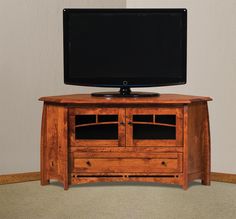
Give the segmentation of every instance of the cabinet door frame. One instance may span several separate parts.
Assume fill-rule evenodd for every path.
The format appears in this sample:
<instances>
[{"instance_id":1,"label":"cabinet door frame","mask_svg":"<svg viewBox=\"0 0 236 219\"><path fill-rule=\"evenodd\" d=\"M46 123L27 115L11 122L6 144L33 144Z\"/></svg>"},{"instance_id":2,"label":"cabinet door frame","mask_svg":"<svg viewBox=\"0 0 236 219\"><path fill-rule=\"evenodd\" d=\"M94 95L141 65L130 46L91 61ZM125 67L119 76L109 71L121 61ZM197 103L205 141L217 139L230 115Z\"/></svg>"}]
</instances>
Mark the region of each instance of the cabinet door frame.
<instances>
[{"instance_id":1,"label":"cabinet door frame","mask_svg":"<svg viewBox=\"0 0 236 219\"><path fill-rule=\"evenodd\" d=\"M70 145L73 146L79 146L84 147L91 146L103 146L120 147L124 147L125 145L125 138L126 140L125 131L125 108L101 107L82 107L78 108L70 108L69 111L69 135ZM75 116L77 116L78 115L118 115L118 119L117 123L118 127L118 138L117 140L105 139L87 139L77 140L75 137Z\"/></svg>"},{"instance_id":2,"label":"cabinet door frame","mask_svg":"<svg viewBox=\"0 0 236 219\"><path fill-rule=\"evenodd\" d=\"M168 107L159 107L155 108L151 107L144 108L146 107L138 108L126 108L126 145L127 147L140 146L155 146L159 147L164 146L183 146L183 107L172 107L174 108ZM157 139L159 140L151 139L139 139L137 140L133 139L133 115L149 115L147 114L166 115L176 115L176 139Z\"/></svg>"}]
</instances>

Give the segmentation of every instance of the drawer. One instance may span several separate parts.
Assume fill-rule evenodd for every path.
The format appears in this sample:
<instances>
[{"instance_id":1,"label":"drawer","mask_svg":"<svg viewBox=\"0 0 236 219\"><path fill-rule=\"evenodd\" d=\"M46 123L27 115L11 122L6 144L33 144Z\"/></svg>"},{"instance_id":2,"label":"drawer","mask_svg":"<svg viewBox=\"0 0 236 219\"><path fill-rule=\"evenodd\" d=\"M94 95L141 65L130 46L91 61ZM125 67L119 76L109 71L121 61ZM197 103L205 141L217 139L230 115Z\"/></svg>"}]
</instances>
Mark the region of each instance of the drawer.
<instances>
[{"instance_id":1,"label":"drawer","mask_svg":"<svg viewBox=\"0 0 236 219\"><path fill-rule=\"evenodd\" d=\"M71 160L71 168L73 172L96 173L100 172L105 173L159 173L157 172L165 173L182 172L182 153L173 153L171 154L152 154L148 157L143 154L140 155L136 154L134 156L127 154L122 154L118 157L108 157L110 158L102 157L98 157L88 158L80 156L80 157L74 156Z\"/></svg>"}]
</instances>

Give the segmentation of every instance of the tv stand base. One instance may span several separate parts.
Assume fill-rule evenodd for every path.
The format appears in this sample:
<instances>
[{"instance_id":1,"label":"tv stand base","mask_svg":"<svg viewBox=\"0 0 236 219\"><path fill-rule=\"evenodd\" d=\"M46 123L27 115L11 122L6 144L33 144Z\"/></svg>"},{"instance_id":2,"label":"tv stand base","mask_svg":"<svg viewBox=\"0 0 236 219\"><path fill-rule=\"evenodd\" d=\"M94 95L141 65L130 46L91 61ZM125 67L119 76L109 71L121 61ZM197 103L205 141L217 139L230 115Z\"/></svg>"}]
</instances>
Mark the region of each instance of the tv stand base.
<instances>
[{"instance_id":1,"label":"tv stand base","mask_svg":"<svg viewBox=\"0 0 236 219\"><path fill-rule=\"evenodd\" d=\"M151 92L131 92L131 89L128 87L122 87L119 92L96 92L91 94L92 96L99 97L156 97L161 95L159 93Z\"/></svg>"},{"instance_id":2,"label":"tv stand base","mask_svg":"<svg viewBox=\"0 0 236 219\"><path fill-rule=\"evenodd\" d=\"M163 94L159 97L143 98L115 98L93 97L89 94L74 94L70 95L43 97L39 99L44 102L42 118L41 141L41 185L47 185L52 180L57 180L63 184L65 191L71 185L99 182L155 182L179 185L186 190L191 182L199 178L204 185L210 185L210 136L208 108L207 102L212 98L206 97L172 94Z\"/></svg>"}]
</instances>

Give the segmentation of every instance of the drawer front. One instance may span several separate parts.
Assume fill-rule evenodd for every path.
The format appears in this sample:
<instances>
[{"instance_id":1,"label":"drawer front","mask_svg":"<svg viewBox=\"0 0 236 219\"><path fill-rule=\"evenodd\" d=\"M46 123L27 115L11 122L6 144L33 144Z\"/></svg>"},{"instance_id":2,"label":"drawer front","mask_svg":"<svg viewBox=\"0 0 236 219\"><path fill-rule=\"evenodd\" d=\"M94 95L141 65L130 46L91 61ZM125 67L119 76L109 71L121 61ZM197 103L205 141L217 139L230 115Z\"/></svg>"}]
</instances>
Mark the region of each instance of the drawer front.
<instances>
[{"instance_id":1,"label":"drawer front","mask_svg":"<svg viewBox=\"0 0 236 219\"><path fill-rule=\"evenodd\" d=\"M144 157L144 154L129 157L122 155L119 157L111 157L107 158L103 157L90 158L82 157L76 157L72 158L71 163L71 168L73 172L96 173L100 172L105 173L159 173L157 172L165 173L182 172L182 153L177 153L175 154L170 154L168 157L168 154L163 154L146 157Z\"/></svg>"}]
</instances>

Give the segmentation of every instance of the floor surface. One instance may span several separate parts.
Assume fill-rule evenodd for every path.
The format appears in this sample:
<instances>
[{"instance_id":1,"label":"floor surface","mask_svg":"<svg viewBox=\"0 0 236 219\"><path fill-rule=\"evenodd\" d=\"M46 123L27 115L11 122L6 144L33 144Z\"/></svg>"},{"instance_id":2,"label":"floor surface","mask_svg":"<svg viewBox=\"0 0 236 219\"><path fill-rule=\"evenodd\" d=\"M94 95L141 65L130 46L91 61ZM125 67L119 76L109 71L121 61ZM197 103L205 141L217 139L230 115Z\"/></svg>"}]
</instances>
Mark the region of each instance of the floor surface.
<instances>
[{"instance_id":1,"label":"floor surface","mask_svg":"<svg viewBox=\"0 0 236 219\"><path fill-rule=\"evenodd\" d=\"M155 183L107 183L85 184L71 187L68 191L64 191L61 185L55 182L50 185L44 186L40 186L39 181L4 185L0 185L0 219L72 219L76 218L93 219L105 218L120 219L143 219L155 218L162 219L212 219L232 219L236 218L236 184L212 182L212 186L203 186L198 182L194 182L187 191L182 190L179 186L167 185L162 185Z\"/></svg>"}]
</instances>

